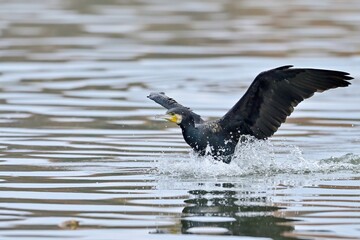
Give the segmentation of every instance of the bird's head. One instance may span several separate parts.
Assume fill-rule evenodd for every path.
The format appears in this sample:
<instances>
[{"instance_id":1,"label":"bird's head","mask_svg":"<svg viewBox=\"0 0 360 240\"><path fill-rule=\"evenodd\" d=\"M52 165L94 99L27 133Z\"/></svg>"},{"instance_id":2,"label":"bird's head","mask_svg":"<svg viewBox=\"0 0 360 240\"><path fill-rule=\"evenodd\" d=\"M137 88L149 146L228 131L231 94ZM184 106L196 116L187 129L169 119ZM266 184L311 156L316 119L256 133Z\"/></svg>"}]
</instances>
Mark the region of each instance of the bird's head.
<instances>
[{"instance_id":1,"label":"bird's head","mask_svg":"<svg viewBox=\"0 0 360 240\"><path fill-rule=\"evenodd\" d=\"M169 109L166 113L165 115L159 116L159 117L168 121L176 123L178 125L186 123L190 124L195 122L191 114L191 110L187 109L189 108L181 107L174 107L176 108Z\"/></svg>"}]
</instances>

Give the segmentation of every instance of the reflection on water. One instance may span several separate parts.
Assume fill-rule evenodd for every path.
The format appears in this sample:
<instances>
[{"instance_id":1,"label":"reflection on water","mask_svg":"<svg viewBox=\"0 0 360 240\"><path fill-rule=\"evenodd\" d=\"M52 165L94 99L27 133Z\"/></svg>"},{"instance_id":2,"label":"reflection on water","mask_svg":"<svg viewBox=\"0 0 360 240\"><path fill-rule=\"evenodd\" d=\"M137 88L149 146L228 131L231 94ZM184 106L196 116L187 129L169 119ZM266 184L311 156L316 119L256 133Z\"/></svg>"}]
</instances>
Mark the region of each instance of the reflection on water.
<instances>
[{"instance_id":1,"label":"reflection on water","mask_svg":"<svg viewBox=\"0 0 360 240\"><path fill-rule=\"evenodd\" d=\"M215 239L238 239L238 236L283 239L306 238L358 238L359 234L360 111L359 98L360 6L359 1L269 1L265 4L252 1L231 1L197 0L175 1L61 0L41 1L1 0L0 5L0 231L1 239L71 238L76 239L124 239L131 235L134 239L181 239L185 238L212 239L207 235L216 235ZM152 91L163 91L207 118L220 117L238 100L258 72L285 64L349 71L356 79L349 88L333 90L303 102L270 141L239 148L237 159L228 165L192 156L177 127L153 118L165 111L145 97Z\"/></svg>"},{"instance_id":2,"label":"reflection on water","mask_svg":"<svg viewBox=\"0 0 360 240\"><path fill-rule=\"evenodd\" d=\"M195 232L196 229L211 229L215 227L226 229L225 234L245 236L268 237L282 239L281 235L285 232L294 230L293 226L288 226L280 224L291 220L281 217L274 216L274 212L282 209L275 206L269 206L266 202L266 197L255 196L253 197L247 192L239 193L235 191L228 190L224 191L213 191L211 192L199 190L188 192L195 197L186 201L190 206L184 208L183 214L185 216L189 215L197 217L184 217L182 221L182 233ZM231 187L231 184L223 184L224 189ZM242 197L238 198L238 194L244 195ZM201 233L207 233L205 231Z\"/></svg>"}]
</instances>

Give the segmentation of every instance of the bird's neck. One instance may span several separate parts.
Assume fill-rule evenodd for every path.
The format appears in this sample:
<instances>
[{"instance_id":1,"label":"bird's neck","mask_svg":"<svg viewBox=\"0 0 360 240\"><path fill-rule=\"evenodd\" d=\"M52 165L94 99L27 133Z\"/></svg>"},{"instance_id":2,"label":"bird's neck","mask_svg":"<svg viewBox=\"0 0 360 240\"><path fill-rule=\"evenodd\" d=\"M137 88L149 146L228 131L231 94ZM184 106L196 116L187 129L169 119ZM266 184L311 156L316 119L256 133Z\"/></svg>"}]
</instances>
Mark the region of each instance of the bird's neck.
<instances>
[{"instance_id":1,"label":"bird's neck","mask_svg":"<svg viewBox=\"0 0 360 240\"><path fill-rule=\"evenodd\" d=\"M188 123L186 124L180 124L180 125L184 139L193 149L197 150L198 146L199 134L198 128L196 128L194 123Z\"/></svg>"},{"instance_id":2,"label":"bird's neck","mask_svg":"<svg viewBox=\"0 0 360 240\"><path fill-rule=\"evenodd\" d=\"M197 130L197 128L196 128L194 123L192 122L186 122L188 123L181 124L179 125L182 130L183 133L193 132Z\"/></svg>"}]
</instances>

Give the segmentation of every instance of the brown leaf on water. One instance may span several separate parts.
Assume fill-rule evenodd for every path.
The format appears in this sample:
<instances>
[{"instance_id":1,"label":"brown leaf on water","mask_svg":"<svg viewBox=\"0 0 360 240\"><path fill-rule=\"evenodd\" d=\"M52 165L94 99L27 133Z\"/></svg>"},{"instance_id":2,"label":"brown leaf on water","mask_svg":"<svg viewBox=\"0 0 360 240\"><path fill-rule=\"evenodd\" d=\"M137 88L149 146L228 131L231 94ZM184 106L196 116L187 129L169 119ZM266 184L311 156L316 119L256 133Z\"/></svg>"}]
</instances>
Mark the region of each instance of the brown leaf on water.
<instances>
[{"instance_id":1,"label":"brown leaf on water","mask_svg":"<svg viewBox=\"0 0 360 240\"><path fill-rule=\"evenodd\" d=\"M74 230L78 229L80 225L80 222L76 220L67 220L69 221L65 221L59 224L59 227L63 229L67 229Z\"/></svg>"}]
</instances>

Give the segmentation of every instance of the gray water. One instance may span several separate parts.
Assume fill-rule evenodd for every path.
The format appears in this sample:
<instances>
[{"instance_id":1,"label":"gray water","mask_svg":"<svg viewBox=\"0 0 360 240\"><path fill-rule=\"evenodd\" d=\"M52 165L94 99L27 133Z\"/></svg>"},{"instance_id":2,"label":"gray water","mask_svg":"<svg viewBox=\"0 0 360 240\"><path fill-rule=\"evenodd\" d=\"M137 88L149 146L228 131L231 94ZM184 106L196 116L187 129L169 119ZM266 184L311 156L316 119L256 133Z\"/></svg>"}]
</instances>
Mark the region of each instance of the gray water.
<instances>
[{"instance_id":1,"label":"gray water","mask_svg":"<svg viewBox=\"0 0 360 240\"><path fill-rule=\"evenodd\" d=\"M278 239L360 239L360 1L338 1L275 1L195 0L175 1L155 0L149 1L111 0L0 0L0 239L233 239L258 237ZM184 142L177 126L155 119L155 115L166 111L145 97L151 91L163 91L208 119L220 117L239 99L257 74L261 71L288 64L304 67L335 69L350 72L355 79L350 87L328 91L301 103L289 119L269 141L252 143L238 149L236 158L229 165L195 156Z\"/></svg>"}]
</instances>

